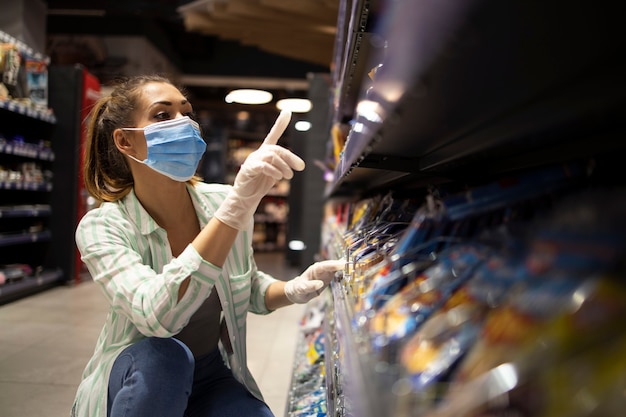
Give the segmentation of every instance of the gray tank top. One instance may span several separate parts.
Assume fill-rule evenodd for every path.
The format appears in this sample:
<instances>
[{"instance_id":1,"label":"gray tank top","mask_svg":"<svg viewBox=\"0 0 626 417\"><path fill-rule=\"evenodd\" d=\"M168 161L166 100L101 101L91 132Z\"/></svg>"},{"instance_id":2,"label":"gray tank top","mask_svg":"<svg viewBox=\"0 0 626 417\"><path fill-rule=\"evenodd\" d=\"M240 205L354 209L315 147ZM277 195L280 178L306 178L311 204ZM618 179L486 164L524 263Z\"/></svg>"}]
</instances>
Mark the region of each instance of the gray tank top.
<instances>
[{"instance_id":1,"label":"gray tank top","mask_svg":"<svg viewBox=\"0 0 626 417\"><path fill-rule=\"evenodd\" d=\"M220 336L220 321L221 305L217 293L214 289L205 301L190 319L190 321L176 337L187 346L188 346L196 358L200 357L212 351L217 347Z\"/></svg>"}]
</instances>

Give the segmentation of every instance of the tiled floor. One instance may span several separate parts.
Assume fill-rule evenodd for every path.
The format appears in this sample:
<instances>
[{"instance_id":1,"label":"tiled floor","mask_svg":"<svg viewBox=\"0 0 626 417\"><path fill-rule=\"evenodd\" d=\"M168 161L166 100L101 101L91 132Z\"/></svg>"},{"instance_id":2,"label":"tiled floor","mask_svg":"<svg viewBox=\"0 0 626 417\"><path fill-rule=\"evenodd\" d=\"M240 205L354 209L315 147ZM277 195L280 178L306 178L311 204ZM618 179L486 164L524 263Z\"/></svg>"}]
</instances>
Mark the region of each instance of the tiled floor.
<instances>
[{"instance_id":1,"label":"tiled floor","mask_svg":"<svg viewBox=\"0 0 626 417\"><path fill-rule=\"evenodd\" d=\"M107 310L103 297L93 283L87 282L75 286L55 288L0 307L0 417L68 417L72 402L83 368L91 354ZM268 404L277 417L284 417L298 330L298 322L304 312L304 305L296 305L281 309L267 316L250 315L248 324L249 366L257 380ZM280 254L261 254L256 255L259 268L281 279L291 279L298 271L287 266Z\"/></svg>"}]
</instances>

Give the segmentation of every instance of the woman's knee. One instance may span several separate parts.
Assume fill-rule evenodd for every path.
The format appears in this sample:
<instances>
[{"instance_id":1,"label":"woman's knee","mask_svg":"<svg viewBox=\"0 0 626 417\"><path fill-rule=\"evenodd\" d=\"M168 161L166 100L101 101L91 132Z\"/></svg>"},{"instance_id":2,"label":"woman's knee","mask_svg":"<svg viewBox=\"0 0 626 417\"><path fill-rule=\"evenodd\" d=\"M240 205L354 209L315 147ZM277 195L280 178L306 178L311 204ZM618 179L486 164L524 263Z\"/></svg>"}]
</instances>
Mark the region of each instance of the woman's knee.
<instances>
[{"instance_id":1,"label":"woman's knee","mask_svg":"<svg viewBox=\"0 0 626 417\"><path fill-rule=\"evenodd\" d=\"M116 360L112 368L109 380L109 415L116 415L117 407L131 407L143 410L161 410L152 414L148 413L145 415L162 415L163 410L177 410L169 415L180 415L186 407L188 399L192 389L195 363L193 356L189 348L176 339L158 338L146 338L127 348Z\"/></svg>"},{"instance_id":2,"label":"woman's knee","mask_svg":"<svg viewBox=\"0 0 626 417\"><path fill-rule=\"evenodd\" d=\"M149 379L166 380L171 381L176 384L192 383L193 381L195 362L193 355L187 346L175 338L163 338L149 337L136 343L120 355L119 361L126 355L132 363L131 367L136 371L139 371Z\"/></svg>"},{"instance_id":3,"label":"woman's knee","mask_svg":"<svg viewBox=\"0 0 626 417\"><path fill-rule=\"evenodd\" d=\"M153 356L153 360L158 361L161 369L172 369L178 372L185 369L192 377L193 374L195 363L194 357L190 349L182 342L174 338L161 338L151 337L146 339L154 354Z\"/></svg>"}]
</instances>

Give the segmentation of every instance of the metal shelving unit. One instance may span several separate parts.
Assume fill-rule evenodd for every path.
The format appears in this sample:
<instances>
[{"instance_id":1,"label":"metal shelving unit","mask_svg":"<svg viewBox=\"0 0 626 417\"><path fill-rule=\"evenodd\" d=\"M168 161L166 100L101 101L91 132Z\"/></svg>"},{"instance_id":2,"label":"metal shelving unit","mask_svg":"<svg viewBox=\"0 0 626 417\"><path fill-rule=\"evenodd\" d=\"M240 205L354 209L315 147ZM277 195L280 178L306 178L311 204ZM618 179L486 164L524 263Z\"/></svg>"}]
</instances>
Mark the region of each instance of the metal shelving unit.
<instances>
[{"instance_id":1,"label":"metal shelving unit","mask_svg":"<svg viewBox=\"0 0 626 417\"><path fill-rule=\"evenodd\" d=\"M324 198L356 201L392 190L423 195L428 188L442 184L463 189L464 185L492 180L511 173L526 172L555 164L586 161L603 166L602 179L622 185L619 174L625 148L623 120L626 115L626 84L622 81L626 65L626 39L622 34L617 5L592 6L582 1L537 3L520 0L504 2L494 0L451 2L432 0L387 2L347 0L341 2L337 35L331 120L349 125L349 132L332 180L327 185ZM355 323L349 289L341 279L331 283L332 302L326 314L326 330L331 336L327 342L328 416L420 416L411 401L403 402L400 386L392 393L396 375L392 364L374 361L366 339ZM338 242L334 251L325 248L326 256L339 258L344 255ZM367 73L378 67L372 79Z\"/></svg>"},{"instance_id":2,"label":"metal shelving unit","mask_svg":"<svg viewBox=\"0 0 626 417\"><path fill-rule=\"evenodd\" d=\"M9 99L0 99L0 163L3 175L0 179L0 194L2 198L0 209L0 265L13 270L19 270L23 267L24 275L17 277L13 276L0 286L0 304L6 303L57 284L63 279L63 273L57 262L48 258L53 235L51 231L53 209L51 203L53 188L52 178L55 155L52 149L50 140L56 127L56 117L52 110L29 105L25 102ZM15 45L22 59L31 59L48 65L49 59L6 33L0 32L0 41Z\"/></svg>"}]
</instances>

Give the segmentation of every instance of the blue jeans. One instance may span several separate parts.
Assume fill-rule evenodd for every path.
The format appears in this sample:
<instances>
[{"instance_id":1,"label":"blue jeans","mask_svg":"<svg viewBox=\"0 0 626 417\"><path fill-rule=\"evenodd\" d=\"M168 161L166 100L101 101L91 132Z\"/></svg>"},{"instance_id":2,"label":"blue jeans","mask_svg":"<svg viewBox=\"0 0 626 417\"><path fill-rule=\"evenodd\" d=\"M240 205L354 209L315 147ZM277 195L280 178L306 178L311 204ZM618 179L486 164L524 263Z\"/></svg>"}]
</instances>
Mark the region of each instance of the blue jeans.
<instances>
[{"instance_id":1,"label":"blue jeans","mask_svg":"<svg viewBox=\"0 0 626 417\"><path fill-rule=\"evenodd\" d=\"M181 342L174 338L152 338L144 339L126 348L114 362L109 381L107 417L235 417L242 416L274 417L268 406L248 392L246 388L234 378L231 371L224 363L218 349L195 360L190 350Z\"/></svg>"}]
</instances>

